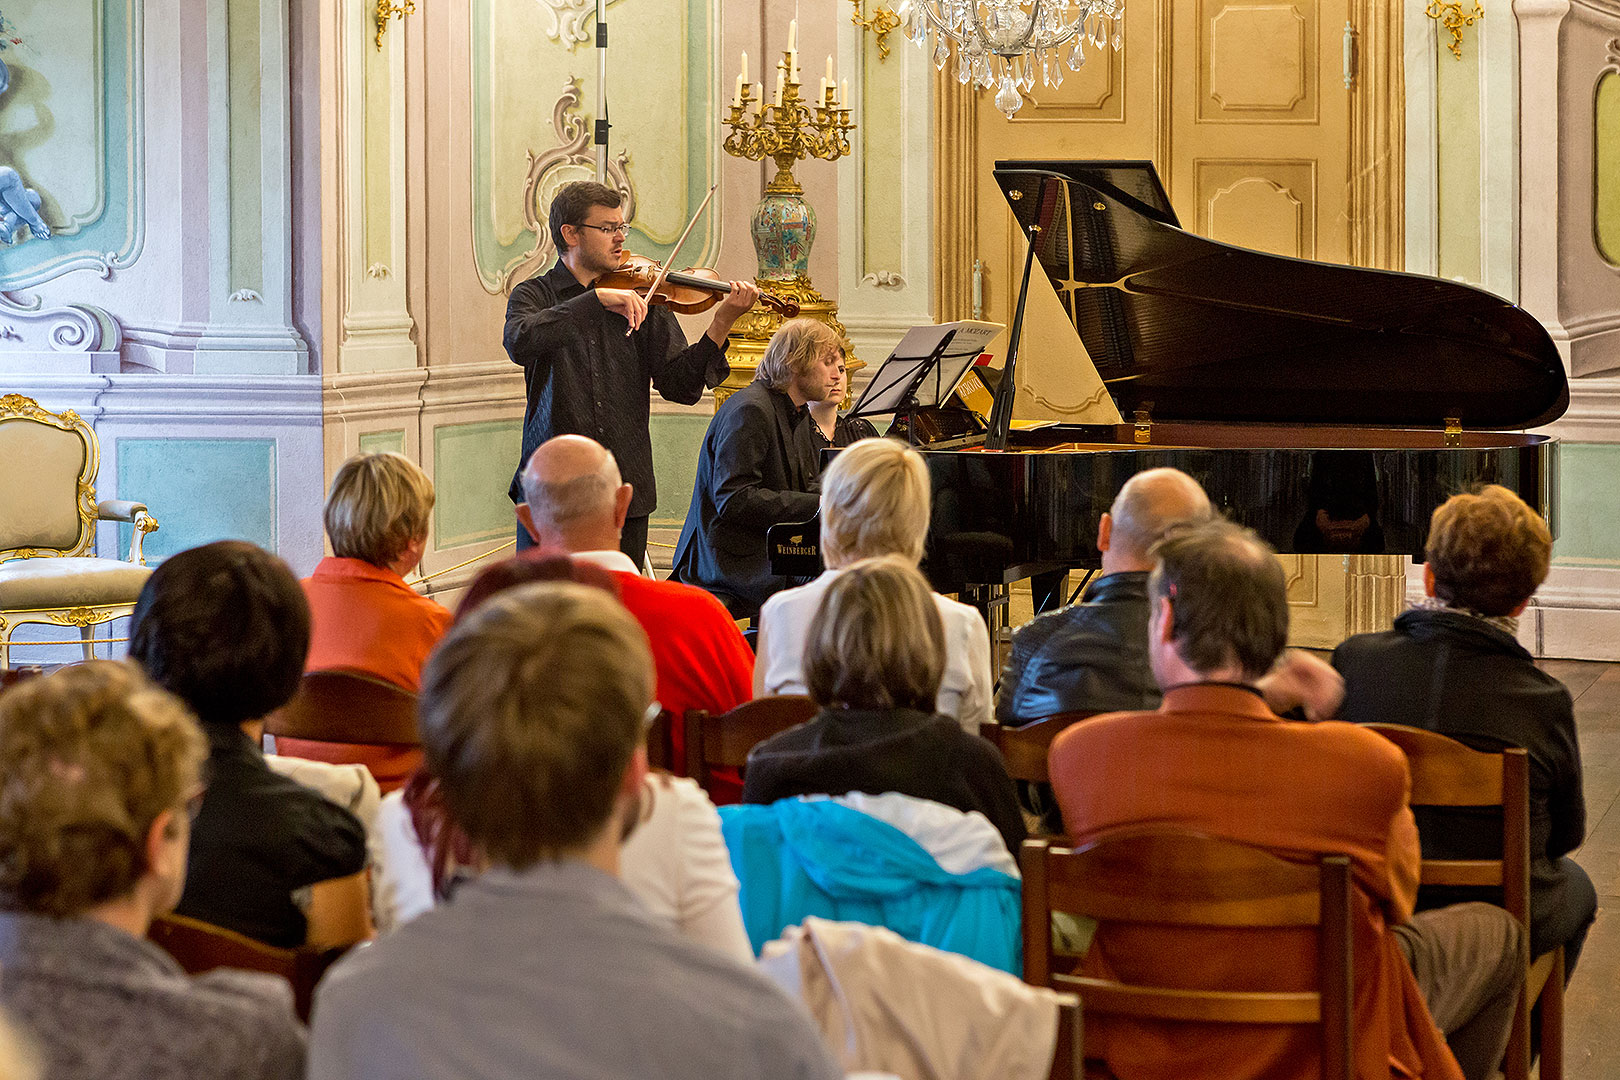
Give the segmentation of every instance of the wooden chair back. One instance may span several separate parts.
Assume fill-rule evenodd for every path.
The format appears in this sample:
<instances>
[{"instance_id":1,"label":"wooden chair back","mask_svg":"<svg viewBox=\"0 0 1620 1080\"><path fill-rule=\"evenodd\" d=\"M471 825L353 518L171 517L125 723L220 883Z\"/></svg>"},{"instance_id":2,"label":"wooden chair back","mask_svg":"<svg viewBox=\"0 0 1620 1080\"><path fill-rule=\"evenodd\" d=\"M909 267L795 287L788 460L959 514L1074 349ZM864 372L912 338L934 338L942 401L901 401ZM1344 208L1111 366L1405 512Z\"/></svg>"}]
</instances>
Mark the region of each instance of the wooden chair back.
<instances>
[{"instance_id":1,"label":"wooden chair back","mask_svg":"<svg viewBox=\"0 0 1620 1080\"><path fill-rule=\"evenodd\" d=\"M1321 1077L1348 1080L1352 1073L1351 875L1348 857L1328 855L1313 864L1291 862L1260 849L1181 830L1126 830L1072 850L1043 839L1026 840L1021 850L1025 981L1076 993L1089 1020L1101 1016L1189 1023L1308 1025L1320 1031ZM1236 991L1213 988L1192 990L1143 985L1053 971L1051 916L1055 911L1085 916L1097 921L1198 928L1315 928L1318 942L1318 988L1310 991Z\"/></svg>"},{"instance_id":2,"label":"wooden chair back","mask_svg":"<svg viewBox=\"0 0 1620 1080\"><path fill-rule=\"evenodd\" d=\"M674 727L678 720L675 713L668 709L662 709L648 726L646 735L647 757L649 767L674 773L678 764L674 759L673 736Z\"/></svg>"},{"instance_id":3,"label":"wooden chair back","mask_svg":"<svg viewBox=\"0 0 1620 1080\"><path fill-rule=\"evenodd\" d=\"M1052 715L1018 727L1009 727L994 723L980 723L979 734L999 749L1012 779L1034 783L1049 783L1048 758L1053 740L1071 725L1098 714L1087 712L1073 712Z\"/></svg>"},{"instance_id":4,"label":"wooden chair back","mask_svg":"<svg viewBox=\"0 0 1620 1080\"><path fill-rule=\"evenodd\" d=\"M297 1016L306 1023L310 1020L314 989L326 971L347 950L335 949L322 952L309 949L282 949L264 944L234 931L191 918L171 914L157 917L148 931L148 938L167 951L187 973L198 974L218 968L230 968L268 973L284 978L292 986Z\"/></svg>"},{"instance_id":5,"label":"wooden chair back","mask_svg":"<svg viewBox=\"0 0 1620 1080\"><path fill-rule=\"evenodd\" d=\"M809 697L794 695L780 695L760 698L745 703L725 713L716 715L702 710L688 710L684 717L685 775L697 781L705 790L709 790L712 771L717 768L744 768L749 752L762 741L812 718L819 709Z\"/></svg>"},{"instance_id":6,"label":"wooden chair back","mask_svg":"<svg viewBox=\"0 0 1620 1080\"><path fill-rule=\"evenodd\" d=\"M1427 807L1500 807L1502 826L1501 859L1446 860L1425 858L1420 863L1420 882L1425 885L1501 888L1503 907L1523 924L1528 935L1530 923L1529 773L1527 751L1513 746L1496 753L1476 750L1453 738L1428 730L1392 724L1365 725L1399 746L1407 757L1412 778L1411 805ZM1517 1007L1504 1070L1505 1080L1527 1080L1530 1072L1530 1026L1533 1003L1542 998L1541 1077L1552 1080L1562 1076L1562 1018L1563 956L1560 948L1531 966L1525 955L1526 984Z\"/></svg>"},{"instance_id":7,"label":"wooden chair back","mask_svg":"<svg viewBox=\"0 0 1620 1080\"><path fill-rule=\"evenodd\" d=\"M1059 1007L1059 1023L1049 1080L1083 1080L1084 1070L1082 1009L1079 999L1066 993Z\"/></svg>"},{"instance_id":8,"label":"wooden chair back","mask_svg":"<svg viewBox=\"0 0 1620 1080\"><path fill-rule=\"evenodd\" d=\"M331 670L306 673L294 698L266 719L265 732L273 736L333 743L415 747L421 745L416 713L417 695L394 684L356 671Z\"/></svg>"}]
</instances>

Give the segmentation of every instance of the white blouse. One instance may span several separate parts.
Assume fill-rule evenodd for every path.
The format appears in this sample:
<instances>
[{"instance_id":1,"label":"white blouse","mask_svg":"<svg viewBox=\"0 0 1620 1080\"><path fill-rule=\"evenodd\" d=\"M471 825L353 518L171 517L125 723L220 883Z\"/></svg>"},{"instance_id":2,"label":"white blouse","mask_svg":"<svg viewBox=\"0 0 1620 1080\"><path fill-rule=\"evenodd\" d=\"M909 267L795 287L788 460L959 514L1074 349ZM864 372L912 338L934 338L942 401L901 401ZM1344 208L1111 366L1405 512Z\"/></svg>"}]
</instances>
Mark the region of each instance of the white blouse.
<instances>
[{"instance_id":1,"label":"white blouse","mask_svg":"<svg viewBox=\"0 0 1620 1080\"><path fill-rule=\"evenodd\" d=\"M935 593L935 598L944 626L946 650L945 666L936 702L936 712L955 718L968 733L978 735L979 724L993 721L992 675L988 629L976 609ZM804 655L811 625L826 591L839 570L827 570L808 584L774 594L765 603L760 614L754 682L756 695L807 694L804 676Z\"/></svg>"}]
</instances>

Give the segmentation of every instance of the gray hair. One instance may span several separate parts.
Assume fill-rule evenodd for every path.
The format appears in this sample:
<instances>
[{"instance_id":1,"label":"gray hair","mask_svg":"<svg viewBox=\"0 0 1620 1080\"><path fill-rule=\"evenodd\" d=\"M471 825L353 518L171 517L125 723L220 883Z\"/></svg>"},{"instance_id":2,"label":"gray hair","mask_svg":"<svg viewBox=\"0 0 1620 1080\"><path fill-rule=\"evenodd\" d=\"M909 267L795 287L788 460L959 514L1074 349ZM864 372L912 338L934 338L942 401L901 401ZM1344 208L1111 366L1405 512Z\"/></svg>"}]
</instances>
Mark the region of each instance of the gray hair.
<instances>
[{"instance_id":1,"label":"gray hair","mask_svg":"<svg viewBox=\"0 0 1620 1080\"><path fill-rule=\"evenodd\" d=\"M615 495L622 483L622 477L613 452L604 450L604 461L596 472L580 475L561 482L548 482L537 479L529 469L522 476L522 490L534 525L541 531L565 531L580 522L613 514Z\"/></svg>"}]
</instances>

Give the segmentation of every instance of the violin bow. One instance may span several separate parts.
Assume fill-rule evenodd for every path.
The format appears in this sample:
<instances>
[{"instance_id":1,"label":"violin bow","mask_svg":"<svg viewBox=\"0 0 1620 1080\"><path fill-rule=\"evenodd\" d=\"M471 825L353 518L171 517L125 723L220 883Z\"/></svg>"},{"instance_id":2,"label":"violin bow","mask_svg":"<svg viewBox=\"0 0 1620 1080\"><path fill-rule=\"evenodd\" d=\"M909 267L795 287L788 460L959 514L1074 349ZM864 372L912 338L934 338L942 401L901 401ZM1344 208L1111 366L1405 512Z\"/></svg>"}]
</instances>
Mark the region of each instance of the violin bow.
<instances>
[{"instance_id":1,"label":"violin bow","mask_svg":"<svg viewBox=\"0 0 1620 1080\"><path fill-rule=\"evenodd\" d=\"M670 270L676 255L711 200L718 183L712 184L701 204L694 213L680 236L664 261L647 294L649 299L656 295Z\"/></svg>"}]
</instances>

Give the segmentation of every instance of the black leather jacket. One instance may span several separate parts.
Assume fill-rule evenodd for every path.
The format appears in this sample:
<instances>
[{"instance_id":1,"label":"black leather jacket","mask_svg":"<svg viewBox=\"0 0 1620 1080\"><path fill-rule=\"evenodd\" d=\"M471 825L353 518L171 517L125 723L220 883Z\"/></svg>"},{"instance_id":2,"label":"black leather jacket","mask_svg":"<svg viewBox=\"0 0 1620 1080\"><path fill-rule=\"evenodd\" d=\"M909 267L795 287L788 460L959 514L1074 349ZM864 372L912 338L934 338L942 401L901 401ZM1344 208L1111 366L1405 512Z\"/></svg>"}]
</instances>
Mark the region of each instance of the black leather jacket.
<instances>
[{"instance_id":1,"label":"black leather jacket","mask_svg":"<svg viewBox=\"0 0 1620 1080\"><path fill-rule=\"evenodd\" d=\"M1014 633L1010 655L1002 674L995 712L999 723L1015 726L1057 713L1153 709L1159 706L1161 694L1152 677L1147 648L1148 601L1146 572L1118 572L1101 577L1088 588L1082 602L1039 616Z\"/></svg>"}]
</instances>

